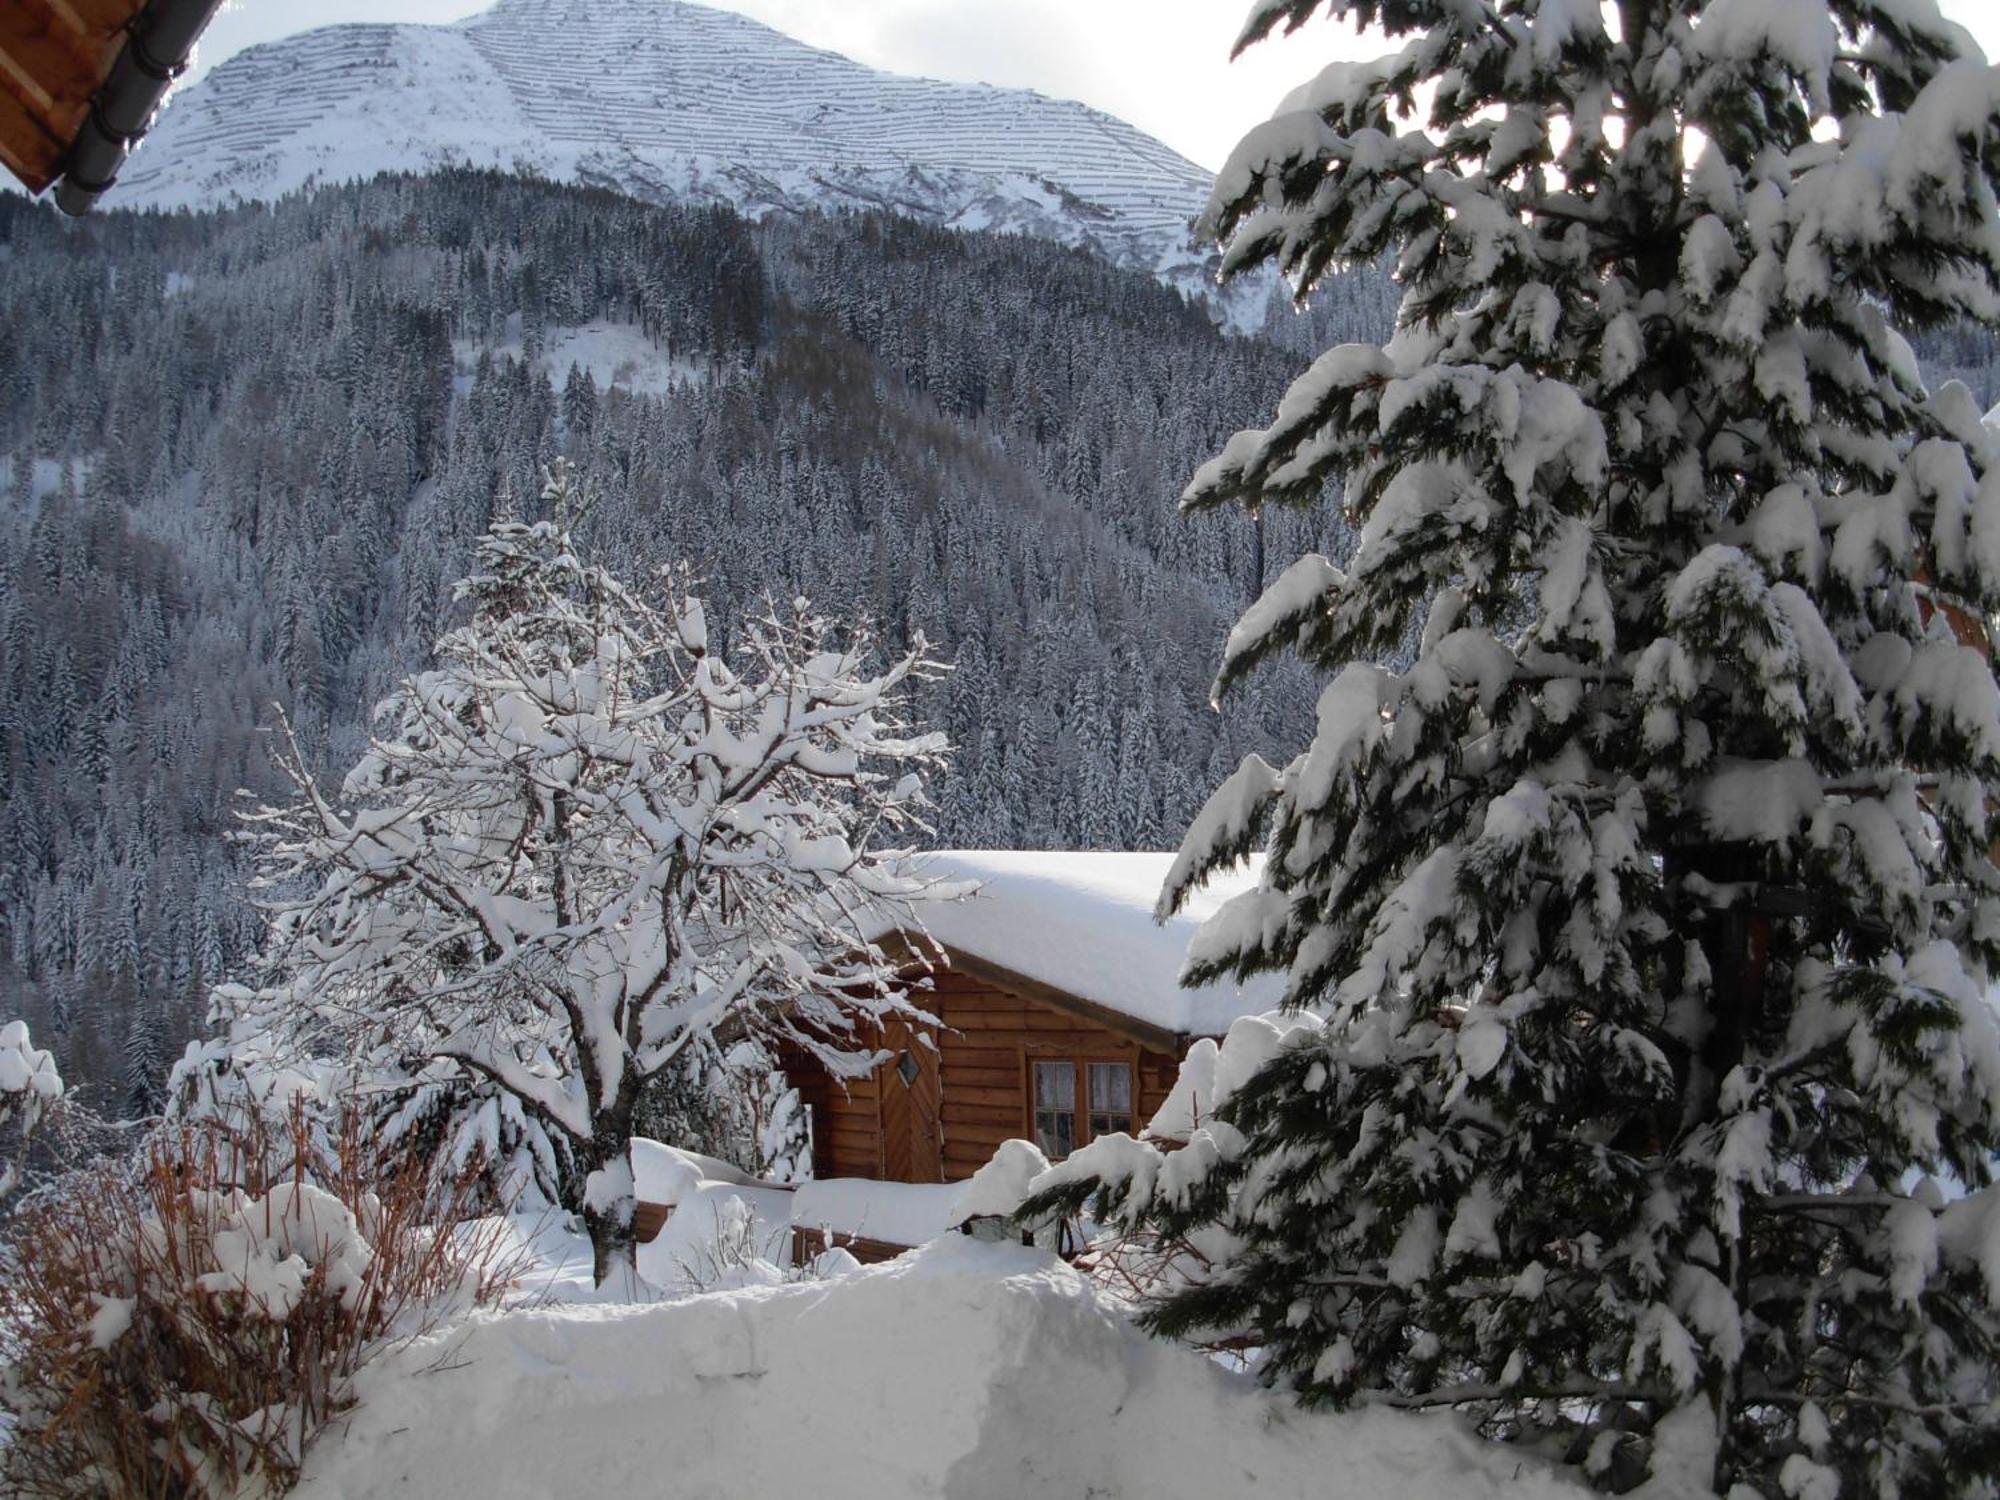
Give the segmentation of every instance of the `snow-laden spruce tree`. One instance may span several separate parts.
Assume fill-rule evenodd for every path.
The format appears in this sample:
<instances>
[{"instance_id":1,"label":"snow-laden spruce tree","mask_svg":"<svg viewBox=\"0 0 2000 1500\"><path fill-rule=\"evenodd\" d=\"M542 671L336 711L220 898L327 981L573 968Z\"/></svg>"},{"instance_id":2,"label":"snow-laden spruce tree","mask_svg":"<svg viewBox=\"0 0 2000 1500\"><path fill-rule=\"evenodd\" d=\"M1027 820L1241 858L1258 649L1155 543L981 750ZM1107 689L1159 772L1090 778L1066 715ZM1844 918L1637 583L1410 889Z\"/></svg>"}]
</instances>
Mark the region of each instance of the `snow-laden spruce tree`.
<instances>
[{"instance_id":1,"label":"snow-laden spruce tree","mask_svg":"<svg viewBox=\"0 0 2000 1500\"><path fill-rule=\"evenodd\" d=\"M761 1038L747 1037L727 1045L685 1049L678 1067L656 1077L640 1097L634 1123L641 1134L720 1159L764 1180L794 1182L811 1176L810 1127L806 1105L768 1045Z\"/></svg>"},{"instance_id":2,"label":"snow-laden spruce tree","mask_svg":"<svg viewBox=\"0 0 2000 1500\"><path fill-rule=\"evenodd\" d=\"M1639 1478L1777 1496L1990 1494L2000 1471L1995 1299L2000 1297L2000 1042L1984 994L2000 960L1993 796L2000 788L2000 692L1977 620L2000 605L2000 454L1962 387L1926 393L1899 329L2000 315L2000 75L1923 0L1263 0L1242 44L1326 12L1384 28L1400 47L1379 61L1331 65L1242 142L1218 180L1208 215L1230 273L1273 261L1305 289L1329 271L1392 259L1405 296L1392 343L1329 350L1292 386L1269 429L1240 433L1191 481L1186 507L1312 502L1336 476L1360 543L1346 569L1306 556L1276 580L1228 639L1217 690L1289 650L1328 674L1311 747L1280 769L1252 757L1215 795L1188 835L1161 907L1263 844L1263 886L1219 913L1190 953L1190 979L1282 969L1299 1026L1247 1025L1217 1059L1212 1112L1180 1153L1108 1141L1045 1178L1031 1213L1081 1202L1205 1253L1212 1267L1150 1310L1165 1332L1248 1335L1268 1377L1311 1402L1467 1410L1490 1432L1567 1456L1608 1487Z\"/></svg>"},{"instance_id":3,"label":"snow-laden spruce tree","mask_svg":"<svg viewBox=\"0 0 2000 1500\"><path fill-rule=\"evenodd\" d=\"M437 1203L458 1209L532 1211L582 1202L573 1143L526 1108L518 1097L393 1032L377 1039L344 1036L342 1049L326 1048L316 1026L298 1027L290 1016L277 1026L259 989L224 984L211 996L211 1035L189 1043L167 1074L163 1114L171 1130L191 1129L211 1136L243 1184L280 1177L300 1166L296 1148L303 1142L330 1160L349 1142L375 1163L397 1170L416 1168L429 1180Z\"/></svg>"},{"instance_id":4,"label":"snow-laden spruce tree","mask_svg":"<svg viewBox=\"0 0 2000 1500\"><path fill-rule=\"evenodd\" d=\"M701 604L672 576L657 608L579 555L571 537L572 483L559 467L544 494L551 520L496 520L477 545L476 572L457 587L471 617L439 641L434 667L409 679L378 711L381 734L333 798L319 788L294 747L280 755L297 797L251 816L269 930L259 983L220 992L217 1019L272 1044L435 1059L507 1095L566 1147L585 1177L581 1203L599 1282L635 1283L631 1117L642 1086L695 1045L740 1034L784 1038L850 1073L872 1063L866 1022L915 1011L887 958L861 933L935 891L914 873L898 839L921 824L921 772L943 754L942 736L908 731L895 708L904 687L933 668L923 644L876 670L865 631L842 634L800 600L742 623L732 661L711 649Z\"/></svg>"}]
</instances>

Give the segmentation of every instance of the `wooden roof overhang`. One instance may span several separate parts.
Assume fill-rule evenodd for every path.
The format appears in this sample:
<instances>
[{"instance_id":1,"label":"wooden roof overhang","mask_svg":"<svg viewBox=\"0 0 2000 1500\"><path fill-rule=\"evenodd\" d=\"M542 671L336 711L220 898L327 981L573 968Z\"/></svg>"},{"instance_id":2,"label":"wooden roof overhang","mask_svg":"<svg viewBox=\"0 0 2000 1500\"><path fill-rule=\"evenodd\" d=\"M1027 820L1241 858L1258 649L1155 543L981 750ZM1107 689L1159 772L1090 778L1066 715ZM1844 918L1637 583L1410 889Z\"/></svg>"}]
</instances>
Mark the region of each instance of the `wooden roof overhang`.
<instances>
[{"instance_id":1,"label":"wooden roof overhang","mask_svg":"<svg viewBox=\"0 0 2000 1500\"><path fill-rule=\"evenodd\" d=\"M1178 1058L1184 1053L1190 1037L1051 985L959 947L948 948L933 941L927 954L901 933L891 933L878 944L892 960L927 966L935 965L957 970L1056 1010L1094 1023L1151 1051Z\"/></svg>"},{"instance_id":2,"label":"wooden roof overhang","mask_svg":"<svg viewBox=\"0 0 2000 1500\"><path fill-rule=\"evenodd\" d=\"M111 184L133 145L145 132L173 80L184 70L195 43L221 4L221 0L5 0L0 5L0 162L34 194L55 185L57 205L70 214L84 214Z\"/></svg>"}]
</instances>

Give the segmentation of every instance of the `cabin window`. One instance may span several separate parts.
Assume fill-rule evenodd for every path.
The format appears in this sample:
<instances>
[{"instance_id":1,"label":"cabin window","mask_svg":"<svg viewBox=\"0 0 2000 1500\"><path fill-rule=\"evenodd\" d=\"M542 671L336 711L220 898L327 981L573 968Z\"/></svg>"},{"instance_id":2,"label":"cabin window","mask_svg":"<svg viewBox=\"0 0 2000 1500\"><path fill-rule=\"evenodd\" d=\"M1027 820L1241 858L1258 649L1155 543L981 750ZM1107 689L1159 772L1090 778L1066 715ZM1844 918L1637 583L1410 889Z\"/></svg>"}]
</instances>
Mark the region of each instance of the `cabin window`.
<instances>
[{"instance_id":1,"label":"cabin window","mask_svg":"<svg viewBox=\"0 0 2000 1500\"><path fill-rule=\"evenodd\" d=\"M1076 1065L1068 1061L1036 1061L1033 1066L1035 1132L1037 1144L1047 1158L1053 1161L1067 1156L1076 1144Z\"/></svg>"},{"instance_id":2,"label":"cabin window","mask_svg":"<svg viewBox=\"0 0 2000 1500\"><path fill-rule=\"evenodd\" d=\"M1134 1122L1132 1066L1125 1061L1037 1060L1032 1062L1033 1116L1036 1144L1051 1161L1063 1159L1079 1145L1102 1134L1132 1130Z\"/></svg>"},{"instance_id":3,"label":"cabin window","mask_svg":"<svg viewBox=\"0 0 2000 1500\"><path fill-rule=\"evenodd\" d=\"M1093 1062L1088 1065L1089 1123L1091 1137L1118 1132L1130 1133L1133 1125L1132 1072L1130 1065L1123 1062Z\"/></svg>"}]
</instances>

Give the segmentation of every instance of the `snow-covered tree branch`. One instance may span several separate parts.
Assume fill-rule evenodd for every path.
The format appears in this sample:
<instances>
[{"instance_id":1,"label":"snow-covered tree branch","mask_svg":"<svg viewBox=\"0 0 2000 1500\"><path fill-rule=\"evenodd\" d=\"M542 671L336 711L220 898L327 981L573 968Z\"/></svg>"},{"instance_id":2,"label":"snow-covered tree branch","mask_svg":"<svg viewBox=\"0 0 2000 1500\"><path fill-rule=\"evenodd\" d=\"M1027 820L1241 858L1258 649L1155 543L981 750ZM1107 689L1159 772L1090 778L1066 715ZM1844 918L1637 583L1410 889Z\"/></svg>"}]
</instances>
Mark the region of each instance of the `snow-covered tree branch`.
<instances>
[{"instance_id":1,"label":"snow-covered tree branch","mask_svg":"<svg viewBox=\"0 0 2000 1500\"><path fill-rule=\"evenodd\" d=\"M553 520L494 522L460 591L471 617L439 642L434 667L409 679L379 710L380 735L334 797L317 786L294 744L279 755L297 797L250 815L270 933L256 987L222 992L222 1019L308 1044L378 1047L446 1063L514 1099L575 1154L599 1279L633 1276L629 1139L638 1091L691 1046L738 1034L783 1039L848 1072L870 1062L870 1024L915 1010L890 959L863 935L933 894L898 842L923 826L922 772L941 760L944 739L904 725L895 705L911 681L938 670L923 644L877 668L866 632L841 633L801 599L743 622L731 657L712 650L702 608L682 575L667 576L657 605L577 556L567 527L575 497L560 467L543 496Z\"/></svg>"},{"instance_id":2,"label":"snow-covered tree branch","mask_svg":"<svg viewBox=\"0 0 2000 1500\"><path fill-rule=\"evenodd\" d=\"M20 1183L35 1132L65 1093L63 1081L51 1053L33 1046L26 1023L16 1020L0 1026L0 1202L9 1197Z\"/></svg>"},{"instance_id":3,"label":"snow-covered tree branch","mask_svg":"<svg viewBox=\"0 0 2000 1500\"><path fill-rule=\"evenodd\" d=\"M1393 258L1405 298L1391 342L1331 348L1296 380L1268 427L1238 433L1187 487L1186 507L1311 504L1336 480L1360 545L1345 567L1309 556L1277 578L1227 641L1216 691L1288 653L1328 673L1311 745L1286 765L1248 759L1195 820L1161 901L1170 912L1203 877L1265 846L1264 886L1225 906L1190 951L1190 979L1277 969L1312 1024L1224 1046L1211 1118L1171 1157L1133 1141L1082 1150L1039 1187L1032 1212L1092 1201L1131 1228L1204 1243L1212 1269L1152 1310L1161 1329L1242 1335L1266 1350L1265 1374L1314 1402L1465 1406L1493 1433L1566 1454L1603 1484L1747 1485L1762 1495L1976 1493L2000 1476L2000 1282L1993 1158L2000 1145L2000 1032L1987 993L2000 969L1999 691L1980 620L2000 607L2000 445L1962 386L1925 390L1903 331L2000 316L2000 75L1928 0L1264 0L1243 42L1328 14L1386 28L1398 51L1327 67L1246 138L1218 178L1207 216L1231 272L1274 261L1307 293L1327 271Z\"/></svg>"}]
</instances>

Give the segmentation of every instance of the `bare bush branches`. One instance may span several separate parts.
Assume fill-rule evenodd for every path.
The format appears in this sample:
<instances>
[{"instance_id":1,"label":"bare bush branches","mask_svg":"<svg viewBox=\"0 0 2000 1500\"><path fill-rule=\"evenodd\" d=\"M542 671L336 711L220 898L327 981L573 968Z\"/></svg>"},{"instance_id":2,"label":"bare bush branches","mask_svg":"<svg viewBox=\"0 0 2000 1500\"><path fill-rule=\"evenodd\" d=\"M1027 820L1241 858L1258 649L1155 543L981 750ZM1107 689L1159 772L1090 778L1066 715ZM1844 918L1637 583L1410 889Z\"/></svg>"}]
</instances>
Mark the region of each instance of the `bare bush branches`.
<instances>
[{"instance_id":1,"label":"bare bush branches","mask_svg":"<svg viewBox=\"0 0 2000 1500\"><path fill-rule=\"evenodd\" d=\"M23 1496L183 1497L236 1494L247 1485L278 1494L290 1486L313 1436L351 1404L354 1373L387 1347L429 1331L459 1311L496 1300L518 1268L497 1222L470 1219L463 1198L437 1209L428 1175L415 1169L383 1173L348 1129L331 1155L315 1144L302 1112L296 1112L286 1141L244 1140L218 1128L162 1132L135 1168L101 1167L74 1177L64 1191L16 1216L0 1254L0 1403L16 1418L0 1481ZM290 1164L282 1176L259 1166L277 1159Z\"/></svg>"}]
</instances>

